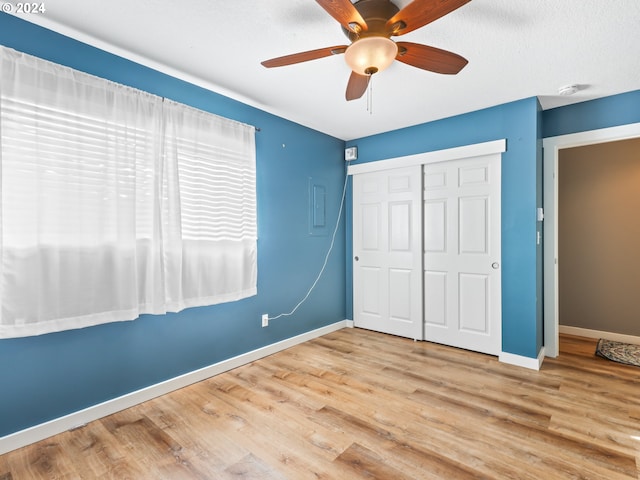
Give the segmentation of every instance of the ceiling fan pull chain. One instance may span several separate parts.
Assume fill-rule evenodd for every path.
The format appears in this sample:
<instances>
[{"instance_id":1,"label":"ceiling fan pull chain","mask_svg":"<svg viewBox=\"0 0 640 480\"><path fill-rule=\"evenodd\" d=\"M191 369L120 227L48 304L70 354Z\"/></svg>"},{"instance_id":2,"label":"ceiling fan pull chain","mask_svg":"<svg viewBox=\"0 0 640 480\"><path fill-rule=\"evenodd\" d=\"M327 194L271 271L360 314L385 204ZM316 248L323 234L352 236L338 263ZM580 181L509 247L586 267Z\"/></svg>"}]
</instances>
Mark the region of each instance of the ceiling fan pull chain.
<instances>
[{"instance_id":1,"label":"ceiling fan pull chain","mask_svg":"<svg viewBox=\"0 0 640 480\"><path fill-rule=\"evenodd\" d=\"M370 75L367 92L367 110L371 116L373 113L373 94L372 90L373 84L373 75Z\"/></svg>"}]
</instances>

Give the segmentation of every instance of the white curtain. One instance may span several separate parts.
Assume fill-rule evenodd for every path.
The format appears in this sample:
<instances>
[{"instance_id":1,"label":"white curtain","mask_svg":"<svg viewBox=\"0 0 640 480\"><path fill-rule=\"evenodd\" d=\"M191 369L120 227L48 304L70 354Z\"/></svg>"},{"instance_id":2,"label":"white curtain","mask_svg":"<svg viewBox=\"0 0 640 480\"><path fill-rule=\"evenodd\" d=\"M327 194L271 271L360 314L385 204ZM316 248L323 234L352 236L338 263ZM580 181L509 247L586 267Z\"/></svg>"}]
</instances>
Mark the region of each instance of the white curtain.
<instances>
[{"instance_id":1,"label":"white curtain","mask_svg":"<svg viewBox=\"0 0 640 480\"><path fill-rule=\"evenodd\" d=\"M234 300L255 294L257 278L257 223L255 203L255 129L239 128L236 123L167 100L165 107L166 131L164 149L165 166L163 186L165 206L163 224L174 226L166 229L165 246L165 261L172 274L166 281L166 299L169 310L175 311L194 305L211 304Z\"/></svg>"},{"instance_id":2,"label":"white curtain","mask_svg":"<svg viewBox=\"0 0 640 480\"><path fill-rule=\"evenodd\" d=\"M26 336L136 318L143 313L160 313L239 299L256 294L257 271L256 262L255 157L254 128L8 49L0 46L0 257L0 338Z\"/></svg>"}]
</instances>

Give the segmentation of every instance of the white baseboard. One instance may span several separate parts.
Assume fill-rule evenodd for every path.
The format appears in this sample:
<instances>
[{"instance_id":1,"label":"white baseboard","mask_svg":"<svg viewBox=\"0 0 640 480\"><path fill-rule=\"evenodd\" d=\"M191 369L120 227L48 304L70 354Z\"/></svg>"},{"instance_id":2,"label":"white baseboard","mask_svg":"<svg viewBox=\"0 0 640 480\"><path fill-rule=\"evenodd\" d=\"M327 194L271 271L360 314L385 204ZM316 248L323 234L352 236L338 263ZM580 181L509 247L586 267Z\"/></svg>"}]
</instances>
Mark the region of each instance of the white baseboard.
<instances>
[{"instance_id":1,"label":"white baseboard","mask_svg":"<svg viewBox=\"0 0 640 480\"><path fill-rule=\"evenodd\" d=\"M0 455L39 441L133 406L165 394L257 360L302 343L344 328L353 326L353 321L345 320L263 347L246 353L145 388L73 413L26 429L0 438Z\"/></svg>"},{"instance_id":2,"label":"white baseboard","mask_svg":"<svg viewBox=\"0 0 640 480\"><path fill-rule=\"evenodd\" d=\"M534 370L540 370L543 360L545 356L545 350L543 346L536 358L532 358L518 355L506 352L501 352L499 355L499 360L500 362L509 364Z\"/></svg>"},{"instance_id":3,"label":"white baseboard","mask_svg":"<svg viewBox=\"0 0 640 480\"><path fill-rule=\"evenodd\" d=\"M636 336L603 331L587 329L576 327L559 325L559 333L585 337L588 338L604 338L604 339L640 345L640 337Z\"/></svg>"}]
</instances>

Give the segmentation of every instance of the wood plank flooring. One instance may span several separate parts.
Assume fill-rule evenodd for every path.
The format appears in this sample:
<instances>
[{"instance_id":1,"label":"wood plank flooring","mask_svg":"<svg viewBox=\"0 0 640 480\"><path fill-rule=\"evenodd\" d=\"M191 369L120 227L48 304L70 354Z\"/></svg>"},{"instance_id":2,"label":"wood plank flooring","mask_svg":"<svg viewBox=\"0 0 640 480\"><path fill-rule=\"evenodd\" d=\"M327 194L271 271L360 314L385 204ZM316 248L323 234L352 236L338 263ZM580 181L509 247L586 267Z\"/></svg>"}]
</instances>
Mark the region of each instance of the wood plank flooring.
<instances>
[{"instance_id":1,"label":"wood plank flooring","mask_svg":"<svg viewBox=\"0 0 640 480\"><path fill-rule=\"evenodd\" d=\"M596 340L562 336L561 353L557 359L546 359L540 372L502 364L493 357L429 343L418 342L359 329L345 329L295 347L30 446L0 456L0 480L45 479L341 479L638 479L640 462L640 368L621 365L594 356Z\"/></svg>"}]
</instances>

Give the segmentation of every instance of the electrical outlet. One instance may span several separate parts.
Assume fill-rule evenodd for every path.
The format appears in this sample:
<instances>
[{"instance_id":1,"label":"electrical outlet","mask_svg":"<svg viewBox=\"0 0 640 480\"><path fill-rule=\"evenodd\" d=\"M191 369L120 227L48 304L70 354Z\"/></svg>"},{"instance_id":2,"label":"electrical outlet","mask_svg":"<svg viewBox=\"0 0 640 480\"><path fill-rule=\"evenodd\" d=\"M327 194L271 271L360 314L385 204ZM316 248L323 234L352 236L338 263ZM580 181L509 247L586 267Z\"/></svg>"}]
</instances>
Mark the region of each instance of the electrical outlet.
<instances>
[{"instance_id":1,"label":"electrical outlet","mask_svg":"<svg viewBox=\"0 0 640 480\"><path fill-rule=\"evenodd\" d=\"M262 327L268 327L269 323L269 319L268 314L262 314Z\"/></svg>"}]
</instances>

